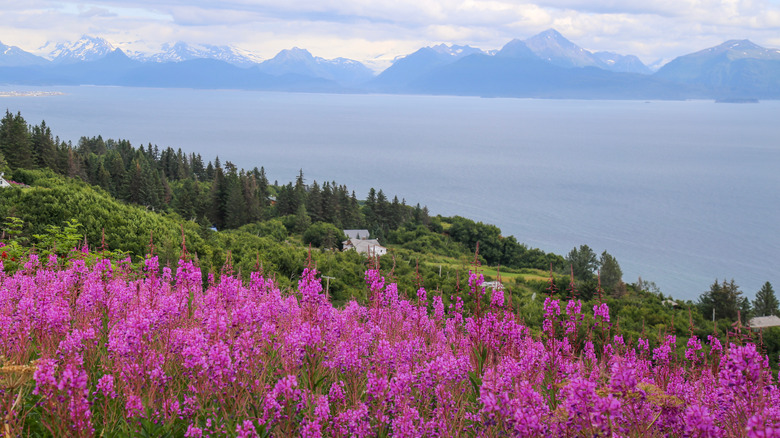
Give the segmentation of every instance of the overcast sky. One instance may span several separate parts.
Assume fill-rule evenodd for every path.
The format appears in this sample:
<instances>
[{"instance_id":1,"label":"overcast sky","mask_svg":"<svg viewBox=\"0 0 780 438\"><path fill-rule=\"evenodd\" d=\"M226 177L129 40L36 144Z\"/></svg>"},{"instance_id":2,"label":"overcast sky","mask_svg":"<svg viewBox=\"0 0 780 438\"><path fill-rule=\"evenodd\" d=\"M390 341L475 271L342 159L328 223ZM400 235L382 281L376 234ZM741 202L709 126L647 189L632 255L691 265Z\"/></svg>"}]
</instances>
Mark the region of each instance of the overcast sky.
<instances>
[{"instance_id":1,"label":"overcast sky","mask_svg":"<svg viewBox=\"0 0 780 438\"><path fill-rule=\"evenodd\" d=\"M637 55L647 64L710 47L730 39L749 39L764 47L780 48L780 0L663 0L649 1L627 0L378 0L98 0L87 2L60 0L0 0L0 41L41 55L46 42L74 41L85 34L103 37L120 47L141 51L157 51L162 43L179 41L235 46L255 53L263 58L273 57L279 50L299 46L325 58L345 57L376 64L387 63L397 56L410 53L421 47L440 43L470 45L484 49L498 49L513 38L524 39L552 27L578 45L593 51L605 50Z\"/></svg>"}]
</instances>

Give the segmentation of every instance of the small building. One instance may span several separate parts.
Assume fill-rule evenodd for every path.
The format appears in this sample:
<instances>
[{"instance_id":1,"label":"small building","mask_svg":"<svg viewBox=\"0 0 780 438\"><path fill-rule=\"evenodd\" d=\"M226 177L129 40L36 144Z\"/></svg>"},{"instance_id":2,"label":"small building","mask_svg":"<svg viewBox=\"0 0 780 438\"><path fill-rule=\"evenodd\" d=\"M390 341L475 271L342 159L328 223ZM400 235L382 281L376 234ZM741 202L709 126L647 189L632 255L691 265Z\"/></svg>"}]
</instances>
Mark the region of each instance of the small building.
<instances>
[{"instance_id":1,"label":"small building","mask_svg":"<svg viewBox=\"0 0 780 438\"><path fill-rule=\"evenodd\" d=\"M370 235L368 230L362 229L358 230L343 230L344 235L346 235L348 240L353 239L370 239Z\"/></svg>"},{"instance_id":2,"label":"small building","mask_svg":"<svg viewBox=\"0 0 780 438\"><path fill-rule=\"evenodd\" d=\"M774 315L769 316L755 317L749 320L748 325L751 329L759 329L780 326L780 318Z\"/></svg>"},{"instance_id":3,"label":"small building","mask_svg":"<svg viewBox=\"0 0 780 438\"><path fill-rule=\"evenodd\" d=\"M4 188L12 186L11 185L11 184L3 178L4 173L0 173L0 188Z\"/></svg>"},{"instance_id":4,"label":"small building","mask_svg":"<svg viewBox=\"0 0 780 438\"><path fill-rule=\"evenodd\" d=\"M482 286L487 289L492 290L497 290L502 291L504 290L504 286L501 282L497 281L486 281L488 282L483 282Z\"/></svg>"},{"instance_id":5,"label":"small building","mask_svg":"<svg viewBox=\"0 0 780 438\"><path fill-rule=\"evenodd\" d=\"M387 253L387 249L379 244L378 240L374 239L349 239L346 241L342 242L344 251L352 249L356 250L359 254L365 254L371 256L382 256Z\"/></svg>"}]
</instances>

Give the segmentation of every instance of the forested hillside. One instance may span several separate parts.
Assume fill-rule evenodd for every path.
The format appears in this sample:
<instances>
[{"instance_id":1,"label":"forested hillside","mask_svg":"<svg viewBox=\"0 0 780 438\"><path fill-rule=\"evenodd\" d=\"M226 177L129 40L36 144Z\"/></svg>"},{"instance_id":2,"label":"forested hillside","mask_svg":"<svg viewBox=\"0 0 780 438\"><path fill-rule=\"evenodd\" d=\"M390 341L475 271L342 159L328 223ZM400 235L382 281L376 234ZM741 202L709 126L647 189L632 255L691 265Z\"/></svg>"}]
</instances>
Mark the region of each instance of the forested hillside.
<instances>
[{"instance_id":1,"label":"forested hillside","mask_svg":"<svg viewBox=\"0 0 780 438\"><path fill-rule=\"evenodd\" d=\"M293 287L310 257L327 280L329 297L336 305L368 299L361 278L369 261L354 251L340 252L344 229L366 229L391 250L377 262L383 271L397 282L401 293L412 297L421 286L440 295L447 305L460 295L467 305L473 305L463 281L476 265L491 280L501 280L509 301L533 328L542 318L541 299L553 287L561 294L593 302L602 299L610 303L623 332L635 338L644 332L653 341L669 331L682 335L691 331L724 334L739 318L744 324L755 306L761 314L777 313L777 301L770 285L753 307L734 283L716 281L697 303L670 300L649 281L624 282L618 261L605 250L600 255L585 244L575 248L565 257L526 247L513 236L504 236L498 227L464 218L433 216L426 208L372 188L364 199L337 182L306 181L303 170L289 183L269 182L262 166L247 170L216 157L209 161L197 154L151 145L136 148L127 141L82 136L77 145L59 140L44 122L31 126L21 115L7 111L0 124L0 168L16 185L1 192L0 218L4 218L5 269L15 269L14 260L30 252L66 255L74 248L87 247L117 255L127 254L135 264L154 253L162 265L175 266L184 248L196 259L206 282L209 273L235 272L247 279L250 271L261 270L276 278L281 287ZM765 336L768 351L780 351L774 331Z\"/></svg>"}]
</instances>

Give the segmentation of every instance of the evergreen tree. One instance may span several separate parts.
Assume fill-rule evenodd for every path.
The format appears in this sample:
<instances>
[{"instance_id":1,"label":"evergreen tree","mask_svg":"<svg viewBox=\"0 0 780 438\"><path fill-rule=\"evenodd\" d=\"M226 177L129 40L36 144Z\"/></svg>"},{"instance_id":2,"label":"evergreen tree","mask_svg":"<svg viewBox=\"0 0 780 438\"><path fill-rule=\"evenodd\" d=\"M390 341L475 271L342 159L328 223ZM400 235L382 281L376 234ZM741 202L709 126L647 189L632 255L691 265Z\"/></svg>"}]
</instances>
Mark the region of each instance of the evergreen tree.
<instances>
[{"instance_id":1,"label":"evergreen tree","mask_svg":"<svg viewBox=\"0 0 780 438\"><path fill-rule=\"evenodd\" d=\"M701 295L698 304L704 318L709 319L713 317L713 309L715 319L727 319L731 321L735 321L739 311L744 318L750 309L748 300L742 296L742 292L732 279L729 283L725 279L721 285L716 279L709 290Z\"/></svg>"},{"instance_id":2,"label":"evergreen tree","mask_svg":"<svg viewBox=\"0 0 780 438\"><path fill-rule=\"evenodd\" d=\"M596 255L588 245L581 245L578 250L576 247L572 249L566 257L566 261L571 267L575 278L581 280L587 280L592 279L594 272L598 266L598 260Z\"/></svg>"},{"instance_id":3,"label":"evergreen tree","mask_svg":"<svg viewBox=\"0 0 780 438\"><path fill-rule=\"evenodd\" d=\"M190 155L190 161L191 173L193 177L200 181L205 181L207 178L206 170L203 163L203 160L200 154L194 154L194 153Z\"/></svg>"},{"instance_id":4,"label":"evergreen tree","mask_svg":"<svg viewBox=\"0 0 780 438\"><path fill-rule=\"evenodd\" d=\"M245 199L241 186L238 181L230 181L230 186L228 194L227 201L225 208L225 227L230 228L237 228L247 223L247 217L248 217Z\"/></svg>"},{"instance_id":5,"label":"evergreen tree","mask_svg":"<svg viewBox=\"0 0 780 438\"><path fill-rule=\"evenodd\" d=\"M292 183L288 183L287 185L280 187L280 188L277 194L277 211L279 216L284 216L294 214L297 212L298 206L295 201L295 195Z\"/></svg>"},{"instance_id":6,"label":"evergreen tree","mask_svg":"<svg viewBox=\"0 0 780 438\"><path fill-rule=\"evenodd\" d=\"M32 128L31 142L36 161L36 166L42 168L47 168L57 171L57 146L50 129L43 120L41 124Z\"/></svg>"},{"instance_id":7,"label":"evergreen tree","mask_svg":"<svg viewBox=\"0 0 780 438\"><path fill-rule=\"evenodd\" d=\"M71 178L75 178L86 179L84 173L84 166L82 160L80 156L73 148L69 146L66 152L66 162L67 176Z\"/></svg>"},{"instance_id":8,"label":"evergreen tree","mask_svg":"<svg viewBox=\"0 0 780 438\"><path fill-rule=\"evenodd\" d=\"M124 185L125 189L124 190L123 199L132 203L141 204L143 199L143 174L140 163L138 159L134 159L131 164L130 169L126 174L126 180Z\"/></svg>"},{"instance_id":9,"label":"evergreen tree","mask_svg":"<svg viewBox=\"0 0 780 438\"><path fill-rule=\"evenodd\" d=\"M262 220L263 214L263 210L259 195L259 190L257 185L257 181L253 173L245 174L242 169L239 179L242 188L243 200L246 210L245 224Z\"/></svg>"},{"instance_id":10,"label":"evergreen tree","mask_svg":"<svg viewBox=\"0 0 780 438\"><path fill-rule=\"evenodd\" d=\"M176 212L185 219L190 220L194 219L198 217L199 210L198 206L200 195L198 188L198 184L196 180L188 178L183 180L180 189L176 191L173 202L174 211Z\"/></svg>"},{"instance_id":11,"label":"evergreen tree","mask_svg":"<svg viewBox=\"0 0 780 438\"><path fill-rule=\"evenodd\" d=\"M293 211L297 214L299 207L306 204L307 192L303 173L301 169L297 178L296 179L294 187L293 204Z\"/></svg>"},{"instance_id":12,"label":"evergreen tree","mask_svg":"<svg viewBox=\"0 0 780 438\"><path fill-rule=\"evenodd\" d=\"M317 222L324 221L324 214L322 209L323 195L319 185L315 180L312 184L309 190L306 201L306 208L313 222Z\"/></svg>"},{"instance_id":13,"label":"evergreen tree","mask_svg":"<svg viewBox=\"0 0 780 438\"><path fill-rule=\"evenodd\" d=\"M618 287L622 280L622 271L616 259L605 250L601 255L599 262L601 284L604 290L610 293L615 293L618 289Z\"/></svg>"},{"instance_id":14,"label":"evergreen tree","mask_svg":"<svg viewBox=\"0 0 780 438\"><path fill-rule=\"evenodd\" d=\"M209 161L209 162L204 172L204 176L206 181L211 181L214 179L215 175L215 169L213 164Z\"/></svg>"},{"instance_id":15,"label":"evergreen tree","mask_svg":"<svg viewBox=\"0 0 780 438\"><path fill-rule=\"evenodd\" d=\"M254 172L256 173L256 177L259 202L260 200L261 215L260 219L264 219L266 216L266 209L270 206L269 199L270 195L269 182L266 175L265 171L262 166L259 171L255 167Z\"/></svg>"},{"instance_id":16,"label":"evergreen tree","mask_svg":"<svg viewBox=\"0 0 780 438\"><path fill-rule=\"evenodd\" d=\"M755 316L769 316L771 315L780 316L779 303L772 287L771 283L767 281L756 294L755 300L753 302L753 308Z\"/></svg>"},{"instance_id":17,"label":"evergreen tree","mask_svg":"<svg viewBox=\"0 0 780 438\"><path fill-rule=\"evenodd\" d=\"M106 169L104 165L103 160L99 160L98 168L95 173L95 181L93 184L97 185L107 191L110 191L111 185L111 176L107 169Z\"/></svg>"},{"instance_id":18,"label":"evergreen tree","mask_svg":"<svg viewBox=\"0 0 780 438\"><path fill-rule=\"evenodd\" d=\"M126 169L121 155L116 150L110 151L106 157L107 165L107 169L110 175L109 193L118 198L122 198L121 193L123 189L123 185L125 180Z\"/></svg>"},{"instance_id":19,"label":"evergreen tree","mask_svg":"<svg viewBox=\"0 0 780 438\"><path fill-rule=\"evenodd\" d=\"M8 165L13 168L34 168L35 162L31 141L27 125L20 113L13 115L7 109L5 117L0 121L0 152L2 152Z\"/></svg>"},{"instance_id":20,"label":"evergreen tree","mask_svg":"<svg viewBox=\"0 0 780 438\"><path fill-rule=\"evenodd\" d=\"M209 198L208 218L214 226L221 230L225 227L227 199L229 194L229 188L223 171L221 167L217 167L214 171L214 177L211 188L211 192Z\"/></svg>"},{"instance_id":21,"label":"evergreen tree","mask_svg":"<svg viewBox=\"0 0 780 438\"><path fill-rule=\"evenodd\" d=\"M333 224L339 228L341 225L341 213L340 215L341 207L338 197L338 192L333 190L336 188L335 181L333 185L327 181L323 184L320 204L321 220Z\"/></svg>"},{"instance_id":22,"label":"evergreen tree","mask_svg":"<svg viewBox=\"0 0 780 438\"><path fill-rule=\"evenodd\" d=\"M294 230L298 233L303 233L308 229L311 224L311 219L307 213L306 209L305 204L301 203L296 212L295 217L295 226Z\"/></svg>"}]
</instances>

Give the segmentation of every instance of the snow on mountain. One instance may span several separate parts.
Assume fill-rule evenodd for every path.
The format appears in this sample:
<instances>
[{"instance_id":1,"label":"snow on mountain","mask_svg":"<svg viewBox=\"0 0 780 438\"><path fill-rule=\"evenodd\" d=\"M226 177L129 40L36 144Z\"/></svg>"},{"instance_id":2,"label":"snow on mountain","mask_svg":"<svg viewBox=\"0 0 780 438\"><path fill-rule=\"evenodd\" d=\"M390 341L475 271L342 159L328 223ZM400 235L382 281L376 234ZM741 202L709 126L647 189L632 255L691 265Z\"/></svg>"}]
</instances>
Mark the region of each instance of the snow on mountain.
<instances>
[{"instance_id":1,"label":"snow on mountain","mask_svg":"<svg viewBox=\"0 0 780 438\"><path fill-rule=\"evenodd\" d=\"M448 55L456 59L477 53L484 53L484 51L480 49L469 46L462 46L456 45L448 46L444 44L440 44L438 45L430 47L436 52L443 55Z\"/></svg>"},{"instance_id":2,"label":"snow on mountain","mask_svg":"<svg viewBox=\"0 0 780 438\"><path fill-rule=\"evenodd\" d=\"M93 61L103 58L117 48L103 38L84 35L78 41L70 43L58 43L47 57L54 62L60 64L65 64L86 61Z\"/></svg>"},{"instance_id":3,"label":"snow on mountain","mask_svg":"<svg viewBox=\"0 0 780 438\"><path fill-rule=\"evenodd\" d=\"M600 60L589 51L571 42L554 29L550 29L525 40L525 45L539 57L553 64L565 67L580 67L593 66L608 69L608 66Z\"/></svg>"},{"instance_id":4,"label":"snow on mountain","mask_svg":"<svg viewBox=\"0 0 780 438\"><path fill-rule=\"evenodd\" d=\"M250 52L229 46L222 46L203 44L204 45L190 44L180 41L173 44L167 43L162 46L162 52L149 55L136 54L136 59L147 62L178 62L195 59L213 59L223 61L237 66L248 67L259 63L263 60Z\"/></svg>"},{"instance_id":5,"label":"snow on mountain","mask_svg":"<svg viewBox=\"0 0 780 438\"><path fill-rule=\"evenodd\" d=\"M612 52L603 52L595 52L594 55L596 57L605 64L609 70L619 72L630 73L649 74L653 72L637 57L633 55L622 55Z\"/></svg>"},{"instance_id":6,"label":"snow on mountain","mask_svg":"<svg viewBox=\"0 0 780 438\"><path fill-rule=\"evenodd\" d=\"M780 60L780 51L776 49L771 49L765 48L754 43L749 40L729 40L717 46L694 53L686 56L695 57L707 57L721 55L725 55L731 60L748 58L752 59L775 60Z\"/></svg>"}]
</instances>

